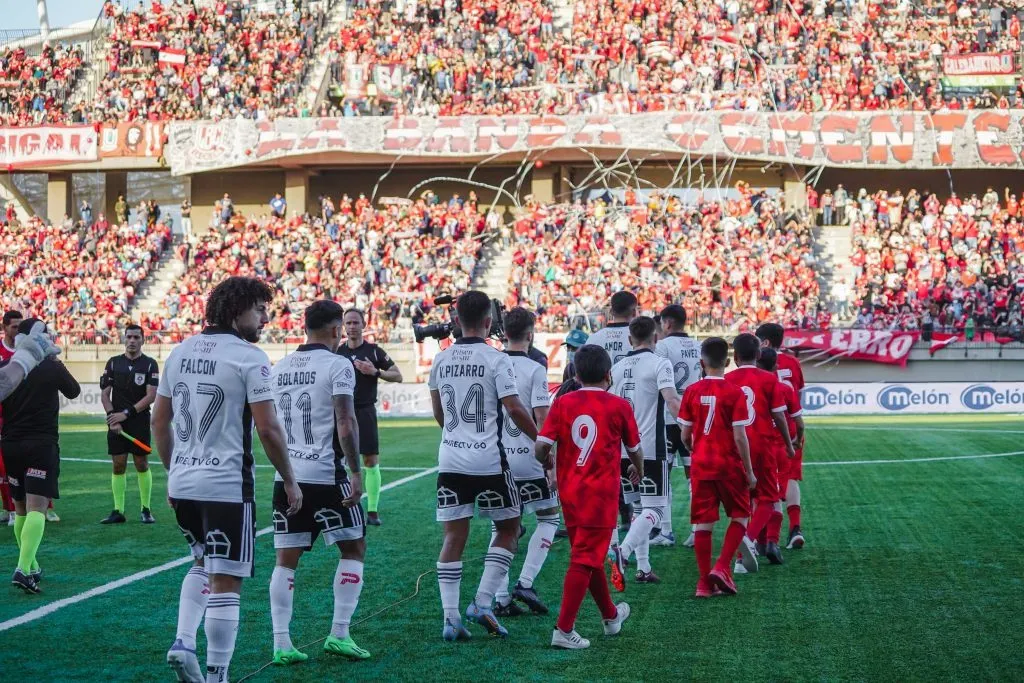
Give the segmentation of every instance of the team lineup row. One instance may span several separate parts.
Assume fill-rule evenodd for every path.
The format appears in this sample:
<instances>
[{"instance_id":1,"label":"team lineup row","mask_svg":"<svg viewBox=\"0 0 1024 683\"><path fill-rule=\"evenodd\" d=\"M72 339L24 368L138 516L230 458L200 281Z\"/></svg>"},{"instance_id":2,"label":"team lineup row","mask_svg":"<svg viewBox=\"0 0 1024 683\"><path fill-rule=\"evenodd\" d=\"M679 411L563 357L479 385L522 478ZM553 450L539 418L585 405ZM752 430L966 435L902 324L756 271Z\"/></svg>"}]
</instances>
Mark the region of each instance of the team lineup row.
<instances>
[{"instance_id":1,"label":"team lineup row","mask_svg":"<svg viewBox=\"0 0 1024 683\"><path fill-rule=\"evenodd\" d=\"M685 311L679 306L667 306L659 320L636 316L636 297L623 291L612 298L612 323L575 349L570 376L551 404L543 368L527 357L535 317L519 308L505 316L506 352L483 343L491 324L491 300L482 292L466 292L457 301L459 339L436 358L429 381L434 416L441 429L436 519L444 524L444 541L437 567L446 641L469 638L458 604L463 552L473 514L492 520L494 531L477 594L464 614L496 637L508 634L496 617L523 613L516 600L535 612L548 612L532 586L557 528L561 503L573 551L552 645L576 649L590 644L573 630L577 610L588 588L599 602L607 634L617 634L630 611L627 603L612 604L604 576L605 554L611 554L613 583L622 591L624 559L636 553L639 582L657 582L647 551L652 531L670 526L669 457L693 450L691 518L701 574L697 596L735 592L729 565L737 550L750 567L759 525L771 529L777 507L796 481L780 489L775 473L791 478L785 462L803 442L797 402L772 373L741 367L753 377L746 389L694 394L724 370L728 347L723 340L708 340L702 348L684 333ZM356 367L336 351L345 337L343 308L331 301L317 301L306 310L307 343L273 367L257 346L273 292L256 278L229 278L213 289L207 305L207 329L172 350L157 386L152 418L154 443L169 474L168 487L176 518L197 560L182 583L177 634L167 659L181 681L225 681L238 626L240 582L252 575L254 543L254 465L250 440L254 426L276 471L273 506L277 560L270 586L276 664L290 664L306 659L287 636L298 557L321 535L342 554L334 582L334 619L324 650L352 658L370 657L347 633L362 587L365 549L358 420L353 399ZM514 591L509 591L508 570L517 548L521 513L536 512L539 522ZM732 520L718 565L710 569L710 532L721 502ZM620 501L641 504L624 542L618 544L614 525ZM759 339L745 334L736 340L736 362L744 367L758 361ZM208 644L205 678L196 658L196 632L204 617ZM798 506L790 506L791 540L800 539ZM780 377L799 381L796 359L794 368L780 368ZM780 332L765 327L770 346L782 344ZM757 505L749 526L750 485ZM761 363L770 368L775 353L766 352Z\"/></svg>"}]
</instances>

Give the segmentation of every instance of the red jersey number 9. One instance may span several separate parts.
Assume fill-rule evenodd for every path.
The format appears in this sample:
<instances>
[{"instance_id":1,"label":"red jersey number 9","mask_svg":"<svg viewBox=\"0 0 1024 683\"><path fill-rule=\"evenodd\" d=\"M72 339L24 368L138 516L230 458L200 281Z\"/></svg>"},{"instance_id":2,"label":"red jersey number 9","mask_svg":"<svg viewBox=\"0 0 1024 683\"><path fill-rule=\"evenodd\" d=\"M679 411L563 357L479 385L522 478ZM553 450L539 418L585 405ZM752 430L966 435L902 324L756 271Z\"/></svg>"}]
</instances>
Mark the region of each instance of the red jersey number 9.
<instances>
[{"instance_id":1,"label":"red jersey number 9","mask_svg":"<svg viewBox=\"0 0 1024 683\"><path fill-rule=\"evenodd\" d=\"M597 438L597 426L595 420L589 415L584 414L578 416L573 422L571 428L571 435L574 443L581 452L576 462L576 466L584 466L589 457Z\"/></svg>"}]
</instances>

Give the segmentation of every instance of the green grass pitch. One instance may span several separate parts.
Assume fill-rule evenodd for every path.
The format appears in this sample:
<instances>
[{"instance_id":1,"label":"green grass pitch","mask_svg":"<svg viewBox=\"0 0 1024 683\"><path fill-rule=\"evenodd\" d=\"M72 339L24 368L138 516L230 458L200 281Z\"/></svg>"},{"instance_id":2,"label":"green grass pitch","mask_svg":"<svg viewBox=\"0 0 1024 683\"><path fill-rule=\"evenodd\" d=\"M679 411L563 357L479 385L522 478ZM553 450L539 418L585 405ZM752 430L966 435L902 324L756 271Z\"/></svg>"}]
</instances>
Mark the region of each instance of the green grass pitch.
<instances>
[{"instance_id":1,"label":"green grass pitch","mask_svg":"<svg viewBox=\"0 0 1024 683\"><path fill-rule=\"evenodd\" d=\"M1024 634L1024 525L1020 522L1024 491L1024 419L977 417L819 419L810 421L804 484L803 518L809 544L801 551L784 551L787 564L737 578L739 597L701 601L692 599L697 570L690 549L652 548L652 563L664 581L660 586L630 585L624 596L634 610L620 638L604 639L596 610L588 598L576 627L593 645L585 652L552 651L548 646L555 616L510 619L508 641L488 640L476 626L472 643L448 644L440 640L440 608L434 568L442 534L434 516L434 477L429 473L382 494L383 527L369 529L366 583L355 619L385 611L352 629L354 638L374 656L361 664L325 658L318 643L307 648L312 660L296 668L264 670L255 681L389 680L727 680L1020 680ZM181 557L188 551L163 500L167 478L158 466L154 481L155 526L140 525L134 474L129 470L127 526L105 527L96 523L112 508L104 436L96 419L65 419L61 455L101 462L63 462L58 524L48 525L39 557L46 574L41 595L29 597L10 587L0 589L0 681L171 681L163 657L174 636L182 565L61 608L28 623L10 627L11 618ZM230 674L234 681L260 668L271 656L271 629L267 590L274 557L270 535L258 539L256 576L243 587L241 626ZM329 631L337 551L320 546L304 558L297 574L292 636L297 645L322 638ZM425 469L435 465L438 430L426 421L392 421L381 424L382 466ZM556 611L568 554L566 543L555 544L536 587ZM462 588L463 608L475 592L488 533L487 524L475 521ZM258 469L258 527L268 526L272 470ZM9 530L0 530L0 565L13 570L17 552ZM685 529L687 497L676 495L676 529ZM384 470L384 484L417 474L418 469ZM413 594L416 578L428 570L415 597L387 610L388 605ZM677 490L686 490L680 472L675 473ZM522 562L521 553L513 567L513 582ZM963 458L986 454L1015 454L988 458Z\"/></svg>"}]
</instances>

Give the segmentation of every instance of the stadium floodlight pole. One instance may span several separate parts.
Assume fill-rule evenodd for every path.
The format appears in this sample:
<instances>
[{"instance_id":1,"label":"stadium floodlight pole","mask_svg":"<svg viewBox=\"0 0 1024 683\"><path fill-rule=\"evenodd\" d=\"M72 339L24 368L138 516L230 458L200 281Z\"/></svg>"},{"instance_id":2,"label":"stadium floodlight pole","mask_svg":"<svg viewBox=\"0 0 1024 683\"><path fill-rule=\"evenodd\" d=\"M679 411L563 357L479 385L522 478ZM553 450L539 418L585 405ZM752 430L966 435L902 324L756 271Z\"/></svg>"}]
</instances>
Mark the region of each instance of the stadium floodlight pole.
<instances>
[{"instance_id":1,"label":"stadium floodlight pole","mask_svg":"<svg viewBox=\"0 0 1024 683\"><path fill-rule=\"evenodd\" d=\"M46 4L46 0L37 0L37 12L42 44L46 44L48 42L49 32L49 25L47 8Z\"/></svg>"}]
</instances>

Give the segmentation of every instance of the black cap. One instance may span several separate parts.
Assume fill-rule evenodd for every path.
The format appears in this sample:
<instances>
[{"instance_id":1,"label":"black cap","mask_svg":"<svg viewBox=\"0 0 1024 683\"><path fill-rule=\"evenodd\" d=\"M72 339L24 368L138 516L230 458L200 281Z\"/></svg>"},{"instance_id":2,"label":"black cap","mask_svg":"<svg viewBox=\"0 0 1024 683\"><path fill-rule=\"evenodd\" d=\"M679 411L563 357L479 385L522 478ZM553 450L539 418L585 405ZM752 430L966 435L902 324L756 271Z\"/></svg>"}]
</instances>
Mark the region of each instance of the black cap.
<instances>
[{"instance_id":1,"label":"black cap","mask_svg":"<svg viewBox=\"0 0 1024 683\"><path fill-rule=\"evenodd\" d=\"M31 317L33 318L26 318L19 324L18 331L19 334L24 334L29 335L34 325L39 322L43 322L45 327L45 322L38 318Z\"/></svg>"}]
</instances>

